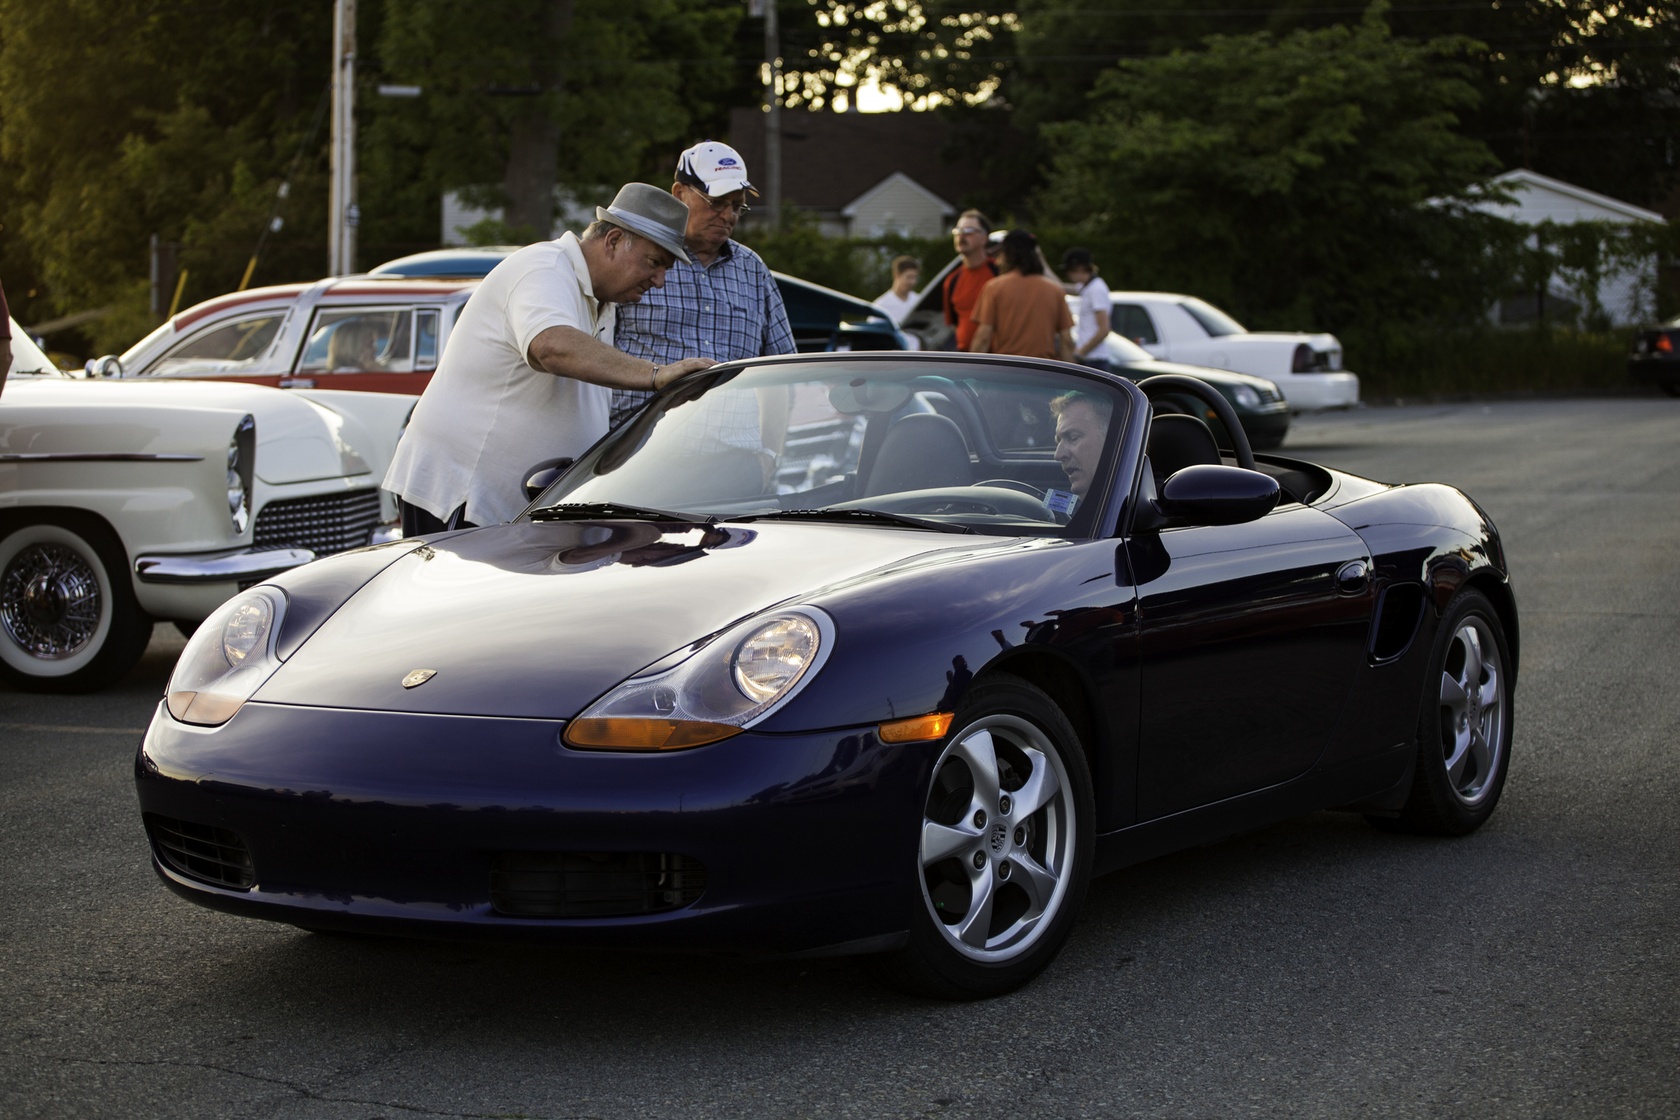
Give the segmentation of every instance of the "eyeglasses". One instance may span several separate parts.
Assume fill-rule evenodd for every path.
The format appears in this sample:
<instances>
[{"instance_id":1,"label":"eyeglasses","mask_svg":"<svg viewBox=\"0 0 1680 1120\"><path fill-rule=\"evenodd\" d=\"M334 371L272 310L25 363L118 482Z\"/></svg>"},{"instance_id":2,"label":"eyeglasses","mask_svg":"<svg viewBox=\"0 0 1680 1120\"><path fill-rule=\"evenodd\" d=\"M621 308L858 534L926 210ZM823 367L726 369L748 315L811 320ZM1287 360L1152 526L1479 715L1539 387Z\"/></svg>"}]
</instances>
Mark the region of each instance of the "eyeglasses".
<instances>
[{"instance_id":1,"label":"eyeglasses","mask_svg":"<svg viewBox=\"0 0 1680 1120\"><path fill-rule=\"evenodd\" d=\"M986 232L978 227L956 227L951 230L951 233L956 236L966 236L980 234Z\"/></svg>"},{"instance_id":2,"label":"eyeglasses","mask_svg":"<svg viewBox=\"0 0 1680 1120\"><path fill-rule=\"evenodd\" d=\"M744 197L739 201L732 202L727 199L714 199L700 188L689 188L715 212L719 214L729 209L738 215L744 214L750 211L750 207L746 202Z\"/></svg>"}]
</instances>

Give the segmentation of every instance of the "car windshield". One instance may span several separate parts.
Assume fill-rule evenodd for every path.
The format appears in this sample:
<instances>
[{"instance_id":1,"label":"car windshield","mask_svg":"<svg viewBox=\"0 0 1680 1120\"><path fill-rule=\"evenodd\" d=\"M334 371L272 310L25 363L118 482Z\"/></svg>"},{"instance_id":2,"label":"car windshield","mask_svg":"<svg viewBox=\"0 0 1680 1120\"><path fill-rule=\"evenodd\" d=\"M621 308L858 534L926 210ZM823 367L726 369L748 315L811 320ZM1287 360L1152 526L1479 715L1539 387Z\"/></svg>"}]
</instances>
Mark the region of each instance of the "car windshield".
<instances>
[{"instance_id":1,"label":"car windshield","mask_svg":"<svg viewBox=\"0 0 1680 1120\"><path fill-rule=\"evenodd\" d=\"M1066 537L1086 534L1100 505L1113 450L1131 405L1112 380L1033 364L894 354L890 356L825 355L725 367L683 380L597 446L544 493L527 516L537 519L598 515L609 506L628 516L682 515L699 520L771 520L829 521L881 529Z\"/></svg>"},{"instance_id":2,"label":"car windshield","mask_svg":"<svg viewBox=\"0 0 1680 1120\"><path fill-rule=\"evenodd\" d=\"M55 374L60 371L34 341L15 321L9 319L11 338L11 360L8 373L17 375L32 374Z\"/></svg>"},{"instance_id":3,"label":"car windshield","mask_svg":"<svg viewBox=\"0 0 1680 1120\"><path fill-rule=\"evenodd\" d=\"M1217 337L1247 333L1246 328L1221 310L1199 299L1190 298L1183 301L1182 306L1203 328L1211 336Z\"/></svg>"}]
</instances>

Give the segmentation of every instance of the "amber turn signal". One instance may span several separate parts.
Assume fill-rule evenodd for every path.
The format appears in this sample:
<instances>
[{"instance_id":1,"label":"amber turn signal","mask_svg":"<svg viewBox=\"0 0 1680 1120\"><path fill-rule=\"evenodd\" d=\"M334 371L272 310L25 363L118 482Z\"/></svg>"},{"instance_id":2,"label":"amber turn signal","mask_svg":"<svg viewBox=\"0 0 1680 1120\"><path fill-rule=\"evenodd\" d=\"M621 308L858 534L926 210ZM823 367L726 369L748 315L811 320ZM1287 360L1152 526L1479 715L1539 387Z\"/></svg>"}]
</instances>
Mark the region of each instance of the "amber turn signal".
<instances>
[{"instance_id":1,"label":"amber turn signal","mask_svg":"<svg viewBox=\"0 0 1680 1120\"><path fill-rule=\"evenodd\" d=\"M563 741L569 746L581 749L637 751L662 751L686 749L724 740L739 733L742 729L736 726L712 722L639 718L589 718L570 721L563 734Z\"/></svg>"},{"instance_id":2,"label":"amber turn signal","mask_svg":"<svg viewBox=\"0 0 1680 1120\"><path fill-rule=\"evenodd\" d=\"M888 743L914 742L940 739L947 733L954 717L952 713L933 713L884 723L878 725L878 733L881 740Z\"/></svg>"}]
</instances>

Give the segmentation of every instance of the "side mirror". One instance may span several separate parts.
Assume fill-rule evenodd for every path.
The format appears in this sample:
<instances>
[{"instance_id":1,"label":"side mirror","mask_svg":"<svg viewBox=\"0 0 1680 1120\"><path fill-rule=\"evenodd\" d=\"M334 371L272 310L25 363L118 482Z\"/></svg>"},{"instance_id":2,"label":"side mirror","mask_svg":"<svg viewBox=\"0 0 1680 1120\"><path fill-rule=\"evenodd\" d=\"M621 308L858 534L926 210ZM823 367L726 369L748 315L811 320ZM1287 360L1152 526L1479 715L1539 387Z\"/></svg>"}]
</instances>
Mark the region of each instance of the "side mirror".
<instances>
[{"instance_id":1,"label":"side mirror","mask_svg":"<svg viewBox=\"0 0 1680 1120\"><path fill-rule=\"evenodd\" d=\"M1273 510L1281 497L1279 483L1270 476L1259 472L1231 466L1202 464L1186 467L1176 472L1165 481L1153 506L1160 517L1200 525L1233 525L1257 520Z\"/></svg>"},{"instance_id":2,"label":"side mirror","mask_svg":"<svg viewBox=\"0 0 1680 1120\"><path fill-rule=\"evenodd\" d=\"M568 468L573 464L575 458L565 457L542 462L533 467L528 473L524 483L525 493L528 501L534 500Z\"/></svg>"},{"instance_id":3,"label":"side mirror","mask_svg":"<svg viewBox=\"0 0 1680 1120\"><path fill-rule=\"evenodd\" d=\"M106 378L121 377L124 371L119 358L114 355L106 355L99 358L90 360L86 363L85 370L88 377Z\"/></svg>"}]
</instances>

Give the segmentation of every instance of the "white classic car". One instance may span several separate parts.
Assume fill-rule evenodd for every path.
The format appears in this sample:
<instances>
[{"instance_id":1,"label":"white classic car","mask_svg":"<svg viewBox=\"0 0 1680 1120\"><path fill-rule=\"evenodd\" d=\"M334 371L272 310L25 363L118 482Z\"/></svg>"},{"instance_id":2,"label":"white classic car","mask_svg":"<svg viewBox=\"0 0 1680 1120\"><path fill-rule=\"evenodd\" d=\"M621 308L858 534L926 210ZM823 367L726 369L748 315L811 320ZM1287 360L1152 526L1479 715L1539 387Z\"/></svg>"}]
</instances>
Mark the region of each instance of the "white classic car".
<instances>
[{"instance_id":1,"label":"white classic car","mask_svg":"<svg viewBox=\"0 0 1680 1120\"><path fill-rule=\"evenodd\" d=\"M1342 369L1342 347L1334 335L1285 332L1251 332L1218 308L1195 297L1165 292L1115 291L1112 295L1111 328L1162 360L1233 370L1267 378L1278 385L1293 412L1351 407L1359 402L1359 377Z\"/></svg>"},{"instance_id":2,"label":"white classic car","mask_svg":"<svg viewBox=\"0 0 1680 1120\"><path fill-rule=\"evenodd\" d=\"M85 691L108 685L125 673L144 651L155 620L192 626L242 588L322 555L370 544L386 513L379 487L414 396L333 391L289 392L246 384L169 381L146 383L83 379L60 372L14 323L13 360L0 400L0 678L16 686L53 691Z\"/></svg>"}]
</instances>

